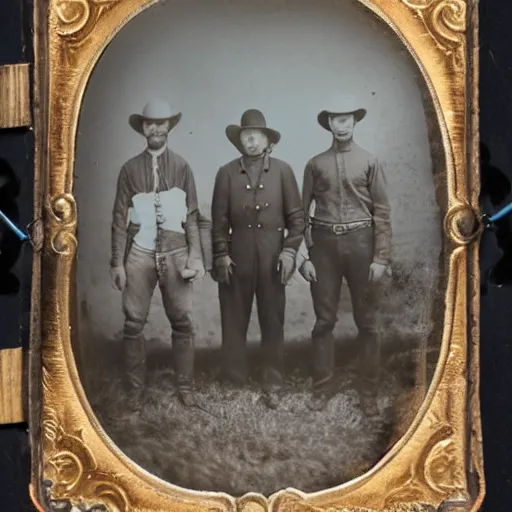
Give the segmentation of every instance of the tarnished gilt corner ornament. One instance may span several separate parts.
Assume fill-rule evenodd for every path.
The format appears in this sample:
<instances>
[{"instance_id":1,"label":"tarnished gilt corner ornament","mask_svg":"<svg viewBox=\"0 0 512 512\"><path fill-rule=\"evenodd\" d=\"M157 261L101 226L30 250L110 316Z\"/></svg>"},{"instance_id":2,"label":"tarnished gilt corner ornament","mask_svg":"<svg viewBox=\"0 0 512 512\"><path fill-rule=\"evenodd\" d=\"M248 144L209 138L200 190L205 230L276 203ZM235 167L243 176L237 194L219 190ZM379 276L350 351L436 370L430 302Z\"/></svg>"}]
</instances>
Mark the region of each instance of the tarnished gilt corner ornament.
<instances>
[{"instance_id":1,"label":"tarnished gilt corner ornament","mask_svg":"<svg viewBox=\"0 0 512 512\"><path fill-rule=\"evenodd\" d=\"M449 54L463 43L466 27L467 5L466 0L399 0L420 16L429 32L438 45ZM59 35L76 37L76 39L85 39L94 27L95 22L116 3L122 2L122 0L54 0L55 8L59 22L57 28Z\"/></svg>"},{"instance_id":2,"label":"tarnished gilt corner ornament","mask_svg":"<svg viewBox=\"0 0 512 512\"><path fill-rule=\"evenodd\" d=\"M438 45L448 54L452 53L464 43L464 35L466 31L467 7L467 0L400 0L405 4L412 9L420 16L429 32Z\"/></svg>"},{"instance_id":3,"label":"tarnished gilt corner ornament","mask_svg":"<svg viewBox=\"0 0 512 512\"><path fill-rule=\"evenodd\" d=\"M95 23L113 4L121 2L123 0L53 0L55 3L55 10L57 14L59 22L57 28L58 34L62 36L77 37L77 39L85 39L93 29Z\"/></svg>"},{"instance_id":4,"label":"tarnished gilt corner ornament","mask_svg":"<svg viewBox=\"0 0 512 512\"><path fill-rule=\"evenodd\" d=\"M76 507L82 512L94 512L104 510L109 512L126 511L130 510L127 495L121 487L115 484L115 475L102 472L98 470L95 458L83 441L80 430L71 435L66 432L62 428L55 414L49 409L43 422L45 441L48 445L51 455L47 460L45 466L45 482L48 487L50 500L55 510L59 510L59 504L72 502L68 496L77 494L81 497L79 501L73 500Z\"/></svg>"},{"instance_id":5,"label":"tarnished gilt corner ornament","mask_svg":"<svg viewBox=\"0 0 512 512\"><path fill-rule=\"evenodd\" d=\"M103 454L110 450L94 432L93 425L81 426L86 417L75 392L66 394L66 398L77 401L69 405L61 396L64 390L73 386L67 376L70 371L68 323L53 327L52 340L46 340L43 349L43 452L45 456L43 472L47 488L48 505L54 510L62 510L62 504L71 503L81 512L165 511L174 497L176 505L171 509L186 512L224 511L235 512L430 512L449 510L450 503L465 505L468 499L465 470L467 459L465 416L466 396L465 368L459 366L466 361L468 351L463 338L444 339L444 351L439 357L447 369L437 380L436 395L429 398L431 405L425 410L423 420L411 429L407 454L399 452L369 479L353 488L349 486L313 499L297 491L282 491L267 499L257 494L250 494L238 499L217 496L204 501L181 491L171 492L159 485L153 493L145 479L141 490L132 466L124 461L111 471L95 448L102 446ZM60 125L75 126L74 107L64 96L50 98L51 104L58 107L50 116L50 141L61 155L55 165L60 177L49 185L49 196L45 209L48 220L43 251L47 258L57 253L56 273L58 284L66 283L51 299L63 322L67 322L69 295L68 272L76 252L77 208L72 194L72 171L70 150L74 148L69 129L60 131ZM59 96L68 72L75 78L70 86L74 98L80 97L79 88L87 81L79 59L82 44L92 45L94 31L100 20L107 24L111 18L110 33L117 29L117 25L128 16L120 11L126 5L130 12L155 3L150 0L50 0L50 30L58 34L61 42L50 44L49 52L58 64L65 55L69 71L50 68L50 75ZM399 0L415 17L419 17L436 45L445 56L457 55L455 67L465 64L467 2L463 0ZM445 220L445 228L457 245L451 263L454 274L449 291L452 295L466 277L461 268L465 263L467 247L478 235L474 210L468 202L462 203L452 196L451 208ZM447 317L465 314L467 303L466 298L447 305ZM460 162L463 142L453 126L448 126L452 139L458 137L455 160ZM374 0L375 7L387 14L395 9L389 0ZM382 475L389 468L394 488L388 489ZM448 96L443 99L442 109L456 108L454 101ZM380 478L375 485L385 496L377 496L371 478ZM100 53L102 40L95 43L95 52ZM451 178L454 182L462 179L459 166L458 175ZM460 87L465 87L462 77L455 77ZM437 74L434 82L448 79ZM464 187L458 183L451 188L460 190ZM158 505L150 505L153 494ZM360 505L371 502L373 508ZM459 121L465 115L459 111ZM131 472L128 479L123 472ZM349 503L345 507L335 503Z\"/></svg>"}]
</instances>

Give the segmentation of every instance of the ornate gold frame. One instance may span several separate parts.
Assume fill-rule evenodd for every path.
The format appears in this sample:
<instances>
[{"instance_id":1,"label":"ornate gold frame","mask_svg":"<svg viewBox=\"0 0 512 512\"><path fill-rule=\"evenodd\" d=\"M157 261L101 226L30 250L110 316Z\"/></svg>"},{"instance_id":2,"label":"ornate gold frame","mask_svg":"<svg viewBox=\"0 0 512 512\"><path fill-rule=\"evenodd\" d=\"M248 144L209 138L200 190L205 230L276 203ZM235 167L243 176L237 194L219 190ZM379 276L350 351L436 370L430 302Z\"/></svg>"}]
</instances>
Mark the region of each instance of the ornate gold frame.
<instances>
[{"instance_id":1,"label":"ornate gold frame","mask_svg":"<svg viewBox=\"0 0 512 512\"><path fill-rule=\"evenodd\" d=\"M76 129L81 101L89 75L106 45L132 17L158 0L36 0L35 128L37 139L35 207L36 215L31 359L30 416L33 453L32 495L36 503L50 503L46 498L90 505L104 504L109 511L130 512L185 511L310 512L328 510L352 512L462 510L478 510L483 499L484 487L478 390L478 238L479 232L478 211L477 0L358 0L387 23L403 41L423 73L434 101L446 153L448 212L444 221L449 253L449 267L442 347L436 371L424 402L405 435L377 465L361 477L336 488L308 495L296 490L283 490L268 499L256 493L238 499L219 493L202 493L185 490L164 482L140 469L112 444L93 415L80 383L71 347L70 331L74 313L73 267L76 249L77 210L72 193ZM45 493L43 479L52 480L53 486Z\"/></svg>"}]
</instances>

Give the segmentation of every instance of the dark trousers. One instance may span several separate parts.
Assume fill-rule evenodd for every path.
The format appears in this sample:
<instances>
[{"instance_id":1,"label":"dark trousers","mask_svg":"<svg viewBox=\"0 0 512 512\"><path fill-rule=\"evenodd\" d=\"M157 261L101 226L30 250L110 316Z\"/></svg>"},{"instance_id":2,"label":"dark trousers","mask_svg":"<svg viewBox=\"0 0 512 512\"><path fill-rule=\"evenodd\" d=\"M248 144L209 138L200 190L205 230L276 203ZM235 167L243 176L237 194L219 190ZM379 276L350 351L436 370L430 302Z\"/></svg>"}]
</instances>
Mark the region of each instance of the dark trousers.
<instances>
[{"instance_id":1,"label":"dark trousers","mask_svg":"<svg viewBox=\"0 0 512 512\"><path fill-rule=\"evenodd\" d=\"M277 258L262 252L261 257L255 257L251 270L238 271L239 267L235 267L230 284L219 284L219 296L221 312L223 364L225 374L231 381L244 385L248 378L247 343L247 333L254 297L256 296L259 323L261 331L263 360L263 380L266 385L278 385L282 383L284 352L285 286L281 284L277 268Z\"/></svg>"},{"instance_id":2,"label":"dark trousers","mask_svg":"<svg viewBox=\"0 0 512 512\"><path fill-rule=\"evenodd\" d=\"M194 363L194 334L191 314L192 306L192 284L182 278L180 272L185 268L188 257L188 249L184 248L158 253L143 249L133 244L129 252L125 263L126 277L126 284L123 294L123 308L125 316L124 331L124 339L127 350L127 371L129 380L138 386L144 363L143 331L149 313L152 296L158 283L161 292L165 311L171 325L174 362L178 379L189 380L193 377Z\"/></svg>"},{"instance_id":3,"label":"dark trousers","mask_svg":"<svg viewBox=\"0 0 512 512\"><path fill-rule=\"evenodd\" d=\"M377 316L377 297L374 289L369 284L369 268L373 259L374 248L373 227L360 229L339 236L320 228L313 228L312 233L313 246L310 250L310 258L316 270L318 281L311 284L311 290L316 320L312 334L313 350L313 364L314 378L317 383L328 380L334 375L334 345L333 330L337 321L343 279L346 280L350 293L354 318L359 334L361 374L369 380L376 380L380 363L380 347Z\"/></svg>"}]
</instances>

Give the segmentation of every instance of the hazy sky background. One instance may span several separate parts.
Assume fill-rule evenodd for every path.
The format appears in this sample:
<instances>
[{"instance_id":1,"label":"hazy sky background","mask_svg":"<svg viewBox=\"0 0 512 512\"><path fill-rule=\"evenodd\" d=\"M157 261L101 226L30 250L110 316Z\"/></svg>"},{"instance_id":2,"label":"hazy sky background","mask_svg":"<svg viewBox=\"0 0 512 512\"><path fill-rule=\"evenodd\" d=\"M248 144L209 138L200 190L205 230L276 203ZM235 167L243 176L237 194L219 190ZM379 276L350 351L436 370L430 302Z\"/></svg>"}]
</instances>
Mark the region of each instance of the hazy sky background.
<instances>
[{"instance_id":1,"label":"hazy sky background","mask_svg":"<svg viewBox=\"0 0 512 512\"><path fill-rule=\"evenodd\" d=\"M144 139L127 125L130 114L141 111L146 102L155 97L167 100L175 111L183 114L182 120L170 134L170 147L189 161L195 175L201 208L208 216L214 178L219 166L239 155L223 133L227 124L238 123L244 110L256 107L264 112L269 126L281 131L282 138L273 155L290 163L301 185L304 166L311 157L331 145L331 135L316 123L317 112L334 104L341 93L355 94L369 114L356 129L356 141L381 159L387 175L392 211L395 259L408 260L418 257L434 264L441 246L438 206L435 201L429 145L416 68L399 39L370 13L351 0L271 0L260 2L245 0L174 0L152 6L132 20L109 45L93 73L83 100L77 145L75 192L79 215L79 299L89 302L92 329L111 337L122 328L121 296L111 288L109 278L111 214L118 174L124 162L144 149ZM199 339L219 340L220 332L216 286L209 277L198 288L196 313ZM308 336L313 322L308 286L299 282L288 288L287 337ZM164 338L171 334L162 310L160 296L156 292L147 334ZM354 328L345 323L341 329Z\"/></svg>"}]
</instances>

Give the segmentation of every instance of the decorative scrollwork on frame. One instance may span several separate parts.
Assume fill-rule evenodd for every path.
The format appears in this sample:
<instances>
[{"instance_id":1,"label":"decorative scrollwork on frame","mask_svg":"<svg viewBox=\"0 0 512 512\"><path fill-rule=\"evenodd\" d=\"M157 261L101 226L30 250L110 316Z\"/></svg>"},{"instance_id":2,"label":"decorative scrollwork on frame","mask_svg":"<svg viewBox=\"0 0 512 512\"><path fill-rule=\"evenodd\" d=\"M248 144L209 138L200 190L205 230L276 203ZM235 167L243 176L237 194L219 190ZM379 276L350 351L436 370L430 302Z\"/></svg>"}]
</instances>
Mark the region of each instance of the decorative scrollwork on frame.
<instances>
[{"instance_id":1,"label":"decorative scrollwork on frame","mask_svg":"<svg viewBox=\"0 0 512 512\"><path fill-rule=\"evenodd\" d=\"M236 503L237 507L237 512L269 512L269 503L266 497L257 493L249 493L244 496L238 499Z\"/></svg>"},{"instance_id":2,"label":"decorative scrollwork on frame","mask_svg":"<svg viewBox=\"0 0 512 512\"><path fill-rule=\"evenodd\" d=\"M287 495L280 500L278 506L273 509L282 512L435 512L439 509L431 505L418 502L405 501L386 505L385 508L377 510L372 508L354 506L338 507L331 507L321 508L313 505L303 499L291 495Z\"/></svg>"},{"instance_id":3,"label":"decorative scrollwork on frame","mask_svg":"<svg viewBox=\"0 0 512 512\"><path fill-rule=\"evenodd\" d=\"M52 199L51 204L51 210L56 220L66 225L69 225L75 222L76 218L76 204L74 199L71 194L61 194Z\"/></svg>"},{"instance_id":4,"label":"decorative scrollwork on frame","mask_svg":"<svg viewBox=\"0 0 512 512\"><path fill-rule=\"evenodd\" d=\"M61 230L56 233L51 242L52 247L55 252L63 256L69 256L75 253L77 245L77 240L73 233L69 231L65 230Z\"/></svg>"},{"instance_id":5,"label":"decorative scrollwork on frame","mask_svg":"<svg viewBox=\"0 0 512 512\"><path fill-rule=\"evenodd\" d=\"M450 482L454 482L456 478L455 472L457 471L457 466L453 464L455 458L453 454L453 440L449 438L440 441L433 447L426 460L424 470L424 476L426 481L433 490L440 494L450 494L456 487Z\"/></svg>"},{"instance_id":6,"label":"decorative scrollwork on frame","mask_svg":"<svg viewBox=\"0 0 512 512\"><path fill-rule=\"evenodd\" d=\"M95 23L105 10L120 0L55 0L55 10L58 19L57 30L58 34L65 37L74 36L79 36L83 39L89 34Z\"/></svg>"},{"instance_id":7,"label":"decorative scrollwork on frame","mask_svg":"<svg viewBox=\"0 0 512 512\"><path fill-rule=\"evenodd\" d=\"M434 432L430 439L429 448L424 451L425 457L423 458L423 479L433 491L442 496L450 498L456 495L465 499L466 497L463 470L460 463L457 462L457 457L454 439L454 429L447 421L442 419L438 414L432 413L429 419ZM448 406L450 406L450 400L448 400Z\"/></svg>"},{"instance_id":8,"label":"decorative scrollwork on frame","mask_svg":"<svg viewBox=\"0 0 512 512\"><path fill-rule=\"evenodd\" d=\"M463 485L458 486L460 469L458 464L453 441L454 429L447 423L442 421L437 415L433 415L432 424L436 425L434 430L417 461L410 467L410 472L396 489L386 497L386 506L413 500L420 502L425 499L425 491L430 489L443 501L460 491L459 487L463 488Z\"/></svg>"},{"instance_id":9,"label":"decorative scrollwork on frame","mask_svg":"<svg viewBox=\"0 0 512 512\"><path fill-rule=\"evenodd\" d=\"M71 35L81 30L87 23L89 19L91 11L91 8L88 0L56 0L55 7L59 22L58 30L60 35Z\"/></svg>"},{"instance_id":10,"label":"decorative scrollwork on frame","mask_svg":"<svg viewBox=\"0 0 512 512\"><path fill-rule=\"evenodd\" d=\"M126 493L120 486L115 483L115 475L106 474L99 471L93 455L84 442L80 431L71 435L66 433L58 420L57 415L51 408L46 408L45 416L43 420L44 440L50 454L46 461L44 471L46 492L49 504L69 503L73 505L77 511L104 510L110 512L124 512L129 510L129 501Z\"/></svg>"},{"instance_id":11,"label":"decorative scrollwork on frame","mask_svg":"<svg viewBox=\"0 0 512 512\"><path fill-rule=\"evenodd\" d=\"M452 207L448 212L445 218L445 230L454 243L461 245L467 245L474 241L480 235L483 228L483 224L479 220L476 213L470 205L466 203L459 203Z\"/></svg>"},{"instance_id":12,"label":"decorative scrollwork on frame","mask_svg":"<svg viewBox=\"0 0 512 512\"><path fill-rule=\"evenodd\" d=\"M45 413L45 417L42 424L43 426L43 430L46 442L53 444L56 442L58 435L59 428L58 423L58 418L53 410L49 410Z\"/></svg>"},{"instance_id":13,"label":"decorative scrollwork on frame","mask_svg":"<svg viewBox=\"0 0 512 512\"><path fill-rule=\"evenodd\" d=\"M464 43L464 34L466 30L467 0L400 0L406 5L417 12L422 19L426 27L436 42L446 53L450 54Z\"/></svg>"},{"instance_id":14,"label":"decorative scrollwork on frame","mask_svg":"<svg viewBox=\"0 0 512 512\"><path fill-rule=\"evenodd\" d=\"M77 212L75 200L71 194L62 194L52 199L49 206L49 209L53 217L54 222L58 224L58 228L51 240L51 245L54 251L61 255L68 256L75 253L77 245L77 240L74 234L77 220Z\"/></svg>"}]
</instances>

